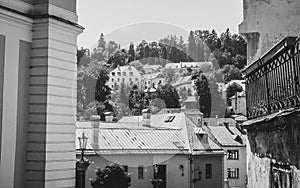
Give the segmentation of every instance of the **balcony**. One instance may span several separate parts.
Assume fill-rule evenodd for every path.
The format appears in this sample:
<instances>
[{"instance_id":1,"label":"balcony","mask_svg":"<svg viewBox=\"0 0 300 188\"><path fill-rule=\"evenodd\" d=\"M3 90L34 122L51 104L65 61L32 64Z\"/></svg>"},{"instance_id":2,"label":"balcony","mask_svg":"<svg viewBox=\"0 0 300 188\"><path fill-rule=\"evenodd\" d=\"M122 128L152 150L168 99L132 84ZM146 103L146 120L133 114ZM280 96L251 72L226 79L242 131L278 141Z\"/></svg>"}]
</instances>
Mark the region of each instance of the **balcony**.
<instances>
[{"instance_id":1,"label":"balcony","mask_svg":"<svg viewBox=\"0 0 300 188\"><path fill-rule=\"evenodd\" d=\"M245 76L246 82L247 112L248 119L252 119L263 116L275 113L285 109L296 108L300 106L300 86L299 88L300 74L300 39L295 37L287 37L281 41L267 52L259 59L251 64L243 70Z\"/></svg>"}]
</instances>

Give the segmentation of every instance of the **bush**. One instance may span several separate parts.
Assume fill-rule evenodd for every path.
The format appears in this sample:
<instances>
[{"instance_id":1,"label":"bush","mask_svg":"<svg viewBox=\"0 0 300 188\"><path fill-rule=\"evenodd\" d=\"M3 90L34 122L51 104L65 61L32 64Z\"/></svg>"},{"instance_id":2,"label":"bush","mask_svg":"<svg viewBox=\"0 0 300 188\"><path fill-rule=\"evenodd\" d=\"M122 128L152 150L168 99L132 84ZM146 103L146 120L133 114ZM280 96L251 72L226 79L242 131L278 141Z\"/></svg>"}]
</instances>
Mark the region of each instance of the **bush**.
<instances>
[{"instance_id":1,"label":"bush","mask_svg":"<svg viewBox=\"0 0 300 188\"><path fill-rule=\"evenodd\" d=\"M131 179L129 175L122 166L117 163L113 163L109 165L108 165L103 169L98 168L96 171L96 178L92 180L91 181L91 186L94 188L126 188L130 186L131 184Z\"/></svg>"}]
</instances>

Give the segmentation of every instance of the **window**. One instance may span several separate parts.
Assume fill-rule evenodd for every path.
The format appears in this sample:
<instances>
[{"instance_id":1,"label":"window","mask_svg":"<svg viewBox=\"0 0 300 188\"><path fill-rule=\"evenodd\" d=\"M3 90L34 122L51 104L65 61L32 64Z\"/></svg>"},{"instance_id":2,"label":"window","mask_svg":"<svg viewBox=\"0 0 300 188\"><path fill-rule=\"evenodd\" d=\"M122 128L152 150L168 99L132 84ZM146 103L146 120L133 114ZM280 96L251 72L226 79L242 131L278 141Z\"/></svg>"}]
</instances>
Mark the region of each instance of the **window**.
<instances>
[{"instance_id":1,"label":"window","mask_svg":"<svg viewBox=\"0 0 300 188\"><path fill-rule=\"evenodd\" d=\"M121 76L121 72L117 72L117 75L120 76Z\"/></svg>"},{"instance_id":2,"label":"window","mask_svg":"<svg viewBox=\"0 0 300 188\"><path fill-rule=\"evenodd\" d=\"M114 78L111 78L111 82L114 82Z\"/></svg>"},{"instance_id":3,"label":"window","mask_svg":"<svg viewBox=\"0 0 300 188\"><path fill-rule=\"evenodd\" d=\"M123 72L123 76L126 76L126 72Z\"/></svg>"},{"instance_id":4,"label":"window","mask_svg":"<svg viewBox=\"0 0 300 188\"><path fill-rule=\"evenodd\" d=\"M113 75L111 76L115 76L115 72L110 73Z\"/></svg>"},{"instance_id":5,"label":"window","mask_svg":"<svg viewBox=\"0 0 300 188\"><path fill-rule=\"evenodd\" d=\"M238 150L228 150L227 153L228 153L227 156L228 154L227 159L230 160L238 160L239 159L239 155Z\"/></svg>"},{"instance_id":6,"label":"window","mask_svg":"<svg viewBox=\"0 0 300 188\"><path fill-rule=\"evenodd\" d=\"M138 169L138 179L144 179L144 167L143 166L139 166Z\"/></svg>"},{"instance_id":7,"label":"window","mask_svg":"<svg viewBox=\"0 0 300 188\"><path fill-rule=\"evenodd\" d=\"M128 166L127 165L123 165L124 171L127 172L128 172Z\"/></svg>"},{"instance_id":8,"label":"window","mask_svg":"<svg viewBox=\"0 0 300 188\"><path fill-rule=\"evenodd\" d=\"M117 82L120 82L120 80L121 79L117 78Z\"/></svg>"},{"instance_id":9,"label":"window","mask_svg":"<svg viewBox=\"0 0 300 188\"><path fill-rule=\"evenodd\" d=\"M165 120L164 122L172 122L174 120L175 116L168 116Z\"/></svg>"},{"instance_id":10,"label":"window","mask_svg":"<svg viewBox=\"0 0 300 188\"><path fill-rule=\"evenodd\" d=\"M207 164L205 165L206 179L211 179L212 177L212 164Z\"/></svg>"},{"instance_id":11,"label":"window","mask_svg":"<svg viewBox=\"0 0 300 188\"><path fill-rule=\"evenodd\" d=\"M114 85L111 85L111 88L114 88Z\"/></svg>"},{"instance_id":12,"label":"window","mask_svg":"<svg viewBox=\"0 0 300 188\"><path fill-rule=\"evenodd\" d=\"M135 78L135 81L138 81L138 78Z\"/></svg>"},{"instance_id":13,"label":"window","mask_svg":"<svg viewBox=\"0 0 300 188\"><path fill-rule=\"evenodd\" d=\"M125 82L125 78L122 78L122 81Z\"/></svg>"},{"instance_id":14,"label":"window","mask_svg":"<svg viewBox=\"0 0 300 188\"><path fill-rule=\"evenodd\" d=\"M129 81L132 81L132 78L129 78Z\"/></svg>"},{"instance_id":15,"label":"window","mask_svg":"<svg viewBox=\"0 0 300 188\"><path fill-rule=\"evenodd\" d=\"M133 72L129 72L130 76L133 76Z\"/></svg>"},{"instance_id":16,"label":"window","mask_svg":"<svg viewBox=\"0 0 300 188\"><path fill-rule=\"evenodd\" d=\"M239 169L237 168L228 168L227 170L227 174L228 178L237 179L239 178Z\"/></svg>"}]
</instances>

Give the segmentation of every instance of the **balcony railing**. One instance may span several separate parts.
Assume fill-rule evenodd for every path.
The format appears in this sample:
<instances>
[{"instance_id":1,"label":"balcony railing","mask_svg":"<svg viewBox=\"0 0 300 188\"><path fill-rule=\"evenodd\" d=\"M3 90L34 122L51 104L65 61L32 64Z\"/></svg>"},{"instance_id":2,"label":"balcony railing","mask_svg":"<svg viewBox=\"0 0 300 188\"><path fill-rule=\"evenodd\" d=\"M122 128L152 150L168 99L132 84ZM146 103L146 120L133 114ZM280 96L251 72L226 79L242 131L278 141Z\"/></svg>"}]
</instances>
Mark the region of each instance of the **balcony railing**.
<instances>
[{"instance_id":1,"label":"balcony railing","mask_svg":"<svg viewBox=\"0 0 300 188\"><path fill-rule=\"evenodd\" d=\"M293 37L287 37L272 48L259 59L243 70L246 80L247 113L248 119L252 119L257 117L264 116L277 112L281 110L300 106L300 85L299 87L300 79L300 42L299 38Z\"/></svg>"}]
</instances>

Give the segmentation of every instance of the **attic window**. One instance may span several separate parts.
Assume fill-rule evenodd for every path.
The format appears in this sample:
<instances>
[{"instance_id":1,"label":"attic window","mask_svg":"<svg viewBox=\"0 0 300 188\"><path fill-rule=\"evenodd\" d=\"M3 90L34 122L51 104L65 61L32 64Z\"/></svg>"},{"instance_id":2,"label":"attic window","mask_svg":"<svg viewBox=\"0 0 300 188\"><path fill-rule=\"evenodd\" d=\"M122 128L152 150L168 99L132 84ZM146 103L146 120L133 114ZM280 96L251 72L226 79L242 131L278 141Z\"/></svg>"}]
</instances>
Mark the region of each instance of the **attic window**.
<instances>
[{"instance_id":1,"label":"attic window","mask_svg":"<svg viewBox=\"0 0 300 188\"><path fill-rule=\"evenodd\" d=\"M164 122L172 122L174 120L175 116L168 116L165 120Z\"/></svg>"},{"instance_id":2,"label":"attic window","mask_svg":"<svg viewBox=\"0 0 300 188\"><path fill-rule=\"evenodd\" d=\"M174 141L173 143L177 148L181 149L185 148L184 147L181 142L178 141Z\"/></svg>"}]
</instances>

